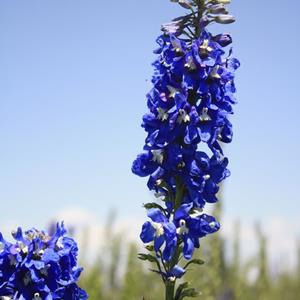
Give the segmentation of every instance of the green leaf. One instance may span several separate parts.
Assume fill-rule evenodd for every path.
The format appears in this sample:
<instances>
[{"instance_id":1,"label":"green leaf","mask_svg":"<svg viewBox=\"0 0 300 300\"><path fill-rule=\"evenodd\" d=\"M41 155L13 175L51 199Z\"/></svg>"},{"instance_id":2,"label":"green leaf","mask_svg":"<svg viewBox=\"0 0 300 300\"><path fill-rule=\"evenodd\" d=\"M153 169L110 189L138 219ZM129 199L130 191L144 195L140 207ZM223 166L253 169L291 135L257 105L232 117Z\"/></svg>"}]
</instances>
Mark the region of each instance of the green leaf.
<instances>
[{"instance_id":1,"label":"green leaf","mask_svg":"<svg viewBox=\"0 0 300 300\"><path fill-rule=\"evenodd\" d=\"M182 292L183 290L188 288L189 284L188 282L183 282L185 283L180 284L177 289L175 296L175 300L179 300Z\"/></svg>"},{"instance_id":2,"label":"green leaf","mask_svg":"<svg viewBox=\"0 0 300 300\"><path fill-rule=\"evenodd\" d=\"M149 269L150 271L155 273L161 276L162 276L161 272L157 270L153 269Z\"/></svg>"},{"instance_id":3,"label":"green leaf","mask_svg":"<svg viewBox=\"0 0 300 300\"><path fill-rule=\"evenodd\" d=\"M200 296L201 294L200 292L193 288L189 288L191 289L187 289L182 292L178 300L181 300L185 298L186 297L190 297L194 298Z\"/></svg>"},{"instance_id":4,"label":"green leaf","mask_svg":"<svg viewBox=\"0 0 300 300\"><path fill-rule=\"evenodd\" d=\"M152 252L154 251L154 246L152 245L148 245L144 247L149 251Z\"/></svg>"},{"instance_id":5,"label":"green leaf","mask_svg":"<svg viewBox=\"0 0 300 300\"><path fill-rule=\"evenodd\" d=\"M163 212L165 211L163 207L160 205L154 202L150 203L148 203L144 204L144 209L145 207L148 211L148 209L157 208L161 210Z\"/></svg>"},{"instance_id":6,"label":"green leaf","mask_svg":"<svg viewBox=\"0 0 300 300\"><path fill-rule=\"evenodd\" d=\"M153 262L157 263L158 262L157 258L149 254L147 254L139 253L138 256L139 259L145 261Z\"/></svg>"},{"instance_id":7,"label":"green leaf","mask_svg":"<svg viewBox=\"0 0 300 300\"><path fill-rule=\"evenodd\" d=\"M190 265L193 264L202 265L206 263L202 260L200 259L194 259L190 261L184 266L184 270L185 269Z\"/></svg>"}]
</instances>

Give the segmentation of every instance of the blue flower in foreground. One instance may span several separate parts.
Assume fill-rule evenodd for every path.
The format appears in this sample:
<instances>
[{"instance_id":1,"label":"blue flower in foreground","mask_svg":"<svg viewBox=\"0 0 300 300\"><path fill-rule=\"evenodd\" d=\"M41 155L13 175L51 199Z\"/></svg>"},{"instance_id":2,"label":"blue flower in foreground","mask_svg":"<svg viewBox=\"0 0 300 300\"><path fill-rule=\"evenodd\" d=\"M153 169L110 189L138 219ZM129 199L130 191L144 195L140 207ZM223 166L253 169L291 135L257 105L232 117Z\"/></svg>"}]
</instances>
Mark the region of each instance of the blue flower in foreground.
<instances>
[{"instance_id":1,"label":"blue flower in foreground","mask_svg":"<svg viewBox=\"0 0 300 300\"><path fill-rule=\"evenodd\" d=\"M193 204L183 204L175 213L174 218L174 222L177 228L177 233L182 240L184 245L183 250L184 257L187 259L191 259L193 255L195 248L200 248L200 239L208 234L214 233L221 227L214 217L204 214L199 213L199 211L191 212Z\"/></svg>"},{"instance_id":2,"label":"blue flower in foreground","mask_svg":"<svg viewBox=\"0 0 300 300\"><path fill-rule=\"evenodd\" d=\"M229 116L234 113L232 106L236 102L234 96L235 91L234 78L235 71L240 65L239 61L230 55L226 58L224 48L231 43L231 37L227 34L213 36L204 29L198 38L189 43L173 35L162 35L158 39L159 48L156 52L158 57L154 64L155 72L152 79L153 87L147 96L147 101L149 112L144 115L142 126L147 133L144 148L144 153L140 154L134 162L132 168L133 173L143 177L149 176L148 186L151 190L162 192L155 182L162 181L168 184L175 195L177 189L176 182L178 178L184 183L186 189L184 202L193 202L195 207L203 207L206 202L217 202L218 184L230 174L227 168L228 160L224 157L220 142L231 143L233 133ZM211 158L196 150L199 144L206 144L213 154Z\"/></svg>"},{"instance_id":3,"label":"blue flower in foreground","mask_svg":"<svg viewBox=\"0 0 300 300\"><path fill-rule=\"evenodd\" d=\"M147 103L148 111L143 117L141 125L147 133L142 153L137 156L132 165L132 172L139 176L148 178L147 186L163 204L149 203L145 205L146 209L156 207L147 211L150 220L144 224L140 237L144 243L154 243L154 247L149 245L145 248L150 252L154 249L157 255L141 255L141 259L157 263L157 270L152 271L160 274L166 286L166 299L170 300L174 298L176 280L184 275L189 264L202 264L197 260L189 261L183 269L180 265L182 256L188 260L192 259L195 248L200 248L200 239L219 230L220 226L214 217L202 212L206 204L218 202L217 196L221 182L231 174L228 168L228 159L224 156L222 145L232 141L233 135L231 116L234 112L235 96L235 72L240 66L240 62L232 56L232 49L226 49L232 42L231 35L225 34L212 35L205 27L213 22L221 24L229 24L234 22L234 17L229 15L225 5L231 1L205 1L173 0L187 9L191 9L191 13L177 18L162 27L163 34L157 38L158 48L155 52L157 59L153 62L154 71L151 90L147 93ZM185 285L179 285L175 298L181 299L188 295Z\"/></svg>"},{"instance_id":4,"label":"blue flower in foreground","mask_svg":"<svg viewBox=\"0 0 300 300\"><path fill-rule=\"evenodd\" d=\"M148 212L148 217L152 220L147 222L143 226L142 231L140 236L142 241L145 243L149 243L154 241L154 248L157 254L164 243L165 244L164 249L162 253L162 256L165 261L170 261L173 255L176 248L177 242L176 228L174 223L170 222L164 214L158 209L149 209Z\"/></svg>"},{"instance_id":5,"label":"blue flower in foreground","mask_svg":"<svg viewBox=\"0 0 300 300\"><path fill-rule=\"evenodd\" d=\"M181 239L183 243L183 254L186 259L191 259L195 248L200 248L200 238L217 231L220 227L219 223L217 222L215 218L206 214L202 214L200 210L193 210L193 203L185 204L181 205L175 212L174 216L170 215L168 219L159 209L152 209L148 210L148 217L153 221L144 223L142 230L141 238L144 243L149 243L154 241L154 248L157 253L164 243L165 247L163 251L163 259L166 261L170 261L174 253L178 240Z\"/></svg>"},{"instance_id":6,"label":"blue flower in foreground","mask_svg":"<svg viewBox=\"0 0 300 300\"><path fill-rule=\"evenodd\" d=\"M227 167L228 163L228 159L224 157L221 161L215 156L210 157L204 152L197 151L194 156L193 160L189 162L186 162L186 167L183 176L183 181L185 184L187 189L187 193L185 198L185 202L190 202L194 203L194 207L204 207L206 202L211 203L217 202L217 198L216 195L219 190L219 183L231 174Z\"/></svg>"},{"instance_id":7,"label":"blue flower in foreground","mask_svg":"<svg viewBox=\"0 0 300 300\"><path fill-rule=\"evenodd\" d=\"M138 156L133 165L132 170L134 173L144 177L150 175L148 183L148 188L157 192L165 193L167 191L160 189L158 183L162 181L166 182L171 190L173 186L173 192L176 192L175 178L179 179L185 184L184 202L193 203L195 207L203 207L206 202L211 203L217 202L217 197L216 195L219 190L219 183L231 174L227 168L228 160L227 158L218 159L214 154L211 158L205 153L200 151L196 151L193 146L185 147L178 145L171 144L163 149L150 150Z\"/></svg>"},{"instance_id":8,"label":"blue flower in foreground","mask_svg":"<svg viewBox=\"0 0 300 300\"><path fill-rule=\"evenodd\" d=\"M86 292L79 288L77 284L82 269L77 266L77 255L78 249L74 240L66 235L66 231L63 224L57 224L56 233L51 237L45 232L34 229L24 232L20 228L12 234L16 242L8 243L0 234L0 295L6 299L23 300L41 300L45 299L50 300L54 299L75 300L83 300L88 298Z\"/></svg>"}]
</instances>

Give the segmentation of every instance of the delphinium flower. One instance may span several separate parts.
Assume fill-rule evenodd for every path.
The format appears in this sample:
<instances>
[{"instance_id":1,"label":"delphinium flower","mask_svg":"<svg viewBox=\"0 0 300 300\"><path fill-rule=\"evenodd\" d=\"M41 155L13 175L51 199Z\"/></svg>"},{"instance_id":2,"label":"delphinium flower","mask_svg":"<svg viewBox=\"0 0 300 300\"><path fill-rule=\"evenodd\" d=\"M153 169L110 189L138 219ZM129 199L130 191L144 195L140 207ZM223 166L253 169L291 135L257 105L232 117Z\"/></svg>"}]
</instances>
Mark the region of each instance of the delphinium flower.
<instances>
[{"instance_id":1,"label":"delphinium flower","mask_svg":"<svg viewBox=\"0 0 300 300\"><path fill-rule=\"evenodd\" d=\"M55 233L50 236L45 232L34 229L23 232L20 227L12 234L15 241L12 243L5 240L0 233L0 299L7 300L11 299L18 300L50 300L54 299L75 300L82 300L87 299L87 294L77 284L82 269L77 264L77 254L78 250L76 242L71 238L67 236L63 223L57 225Z\"/></svg>"},{"instance_id":2,"label":"delphinium flower","mask_svg":"<svg viewBox=\"0 0 300 300\"><path fill-rule=\"evenodd\" d=\"M142 126L147 133L143 153L139 154L133 164L132 171L139 176L148 178L148 187L162 203L157 202L145 204L149 219L143 226L141 237L149 253L140 255L141 259L156 263L157 269L152 270L160 274L166 286L166 300L181 299L187 296L198 296L197 292L184 283L176 289L176 280L184 276L188 266L194 263L202 265L202 261L193 258L195 249L200 247L201 238L218 230L221 226L214 217L204 213L206 203L214 203L218 201L217 196L221 182L230 175L228 160L224 155L222 145L231 142L233 133L230 117L233 113L233 106L236 102L234 95L235 91L234 74L240 64L238 60L232 56L232 49L226 49L233 42L229 33L214 35L208 31L208 25L214 22L221 24L229 24L234 22L234 17L229 14L226 6L231 0L171 0L189 11L186 15L175 19L171 22L162 26L163 34L157 38L158 48L155 52L158 59L153 63L154 71L151 90L147 95L147 104L149 111L143 117ZM181 266L183 258L188 262Z\"/></svg>"}]
</instances>

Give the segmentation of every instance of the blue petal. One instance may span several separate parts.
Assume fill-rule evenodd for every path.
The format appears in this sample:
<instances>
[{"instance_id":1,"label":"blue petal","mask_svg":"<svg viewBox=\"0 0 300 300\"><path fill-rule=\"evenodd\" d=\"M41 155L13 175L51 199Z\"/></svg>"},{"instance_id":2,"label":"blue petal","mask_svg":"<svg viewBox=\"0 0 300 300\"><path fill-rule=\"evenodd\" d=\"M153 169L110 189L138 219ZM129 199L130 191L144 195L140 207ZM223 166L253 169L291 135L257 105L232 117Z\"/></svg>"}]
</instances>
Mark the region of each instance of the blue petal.
<instances>
[{"instance_id":1,"label":"blue petal","mask_svg":"<svg viewBox=\"0 0 300 300\"><path fill-rule=\"evenodd\" d=\"M193 206L193 203L188 203L181 205L176 211L174 217L175 220L186 219L188 216L189 218L189 212Z\"/></svg>"},{"instance_id":2,"label":"blue petal","mask_svg":"<svg viewBox=\"0 0 300 300\"><path fill-rule=\"evenodd\" d=\"M191 126L187 126L186 129L184 140L185 144L189 144L188 145L194 142L194 141L197 142L198 137L199 139L199 135L198 128L196 126L192 125Z\"/></svg>"},{"instance_id":3,"label":"blue petal","mask_svg":"<svg viewBox=\"0 0 300 300\"><path fill-rule=\"evenodd\" d=\"M150 219L154 222L158 223L162 223L167 222L167 220L163 213L162 213L160 209L154 208L153 209L149 209L147 214Z\"/></svg>"},{"instance_id":4,"label":"blue petal","mask_svg":"<svg viewBox=\"0 0 300 300\"><path fill-rule=\"evenodd\" d=\"M142 231L140 235L141 240L145 243L148 243L154 240L155 230L152 225L151 222L147 221L149 222L144 223L143 228L142 226Z\"/></svg>"},{"instance_id":5,"label":"blue petal","mask_svg":"<svg viewBox=\"0 0 300 300\"><path fill-rule=\"evenodd\" d=\"M184 252L184 257L188 260L190 260L192 258L194 251L194 244L191 238L187 236L183 236L184 243L183 254Z\"/></svg>"},{"instance_id":6,"label":"blue petal","mask_svg":"<svg viewBox=\"0 0 300 300\"><path fill-rule=\"evenodd\" d=\"M167 242L165 248L163 252L163 258L164 260L169 262L173 257L176 249L177 243L177 238L175 235L174 239Z\"/></svg>"},{"instance_id":7,"label":"blue petal","mask_svg":"<svg viewBox=\"0 0 300 300\"><path fill-rule=\"evenodd\" d=\"M136 159L133 163L132 168L132 172L137 175L141 177L145 177L151 174L152 173L156 170L158 166L151 160L150 155L149 153L143 153L139 155L138 155Z\"/></svg>"},{"instance_id":8,"label":"blue petal","mask_svg":"<svg viewBox=\"0 0 300 300\"><path fill-rule=\"evenodd\" d=\"M154 248L156 252L158 252L163 244L165 240L164 236L162 235L154 239Z\"/></svg>"},{"instance_id":9,"label":"blue petal","mask_svg":"<svg viewBox=\"0 0 300 300\"><path fill-rule=\"evenodd\" d=\"M177 265L176 265L169 271L168 276L169 277L173 277L180 278L185 274L186 270L181 267Z\"/></svg>"}]
</instances>

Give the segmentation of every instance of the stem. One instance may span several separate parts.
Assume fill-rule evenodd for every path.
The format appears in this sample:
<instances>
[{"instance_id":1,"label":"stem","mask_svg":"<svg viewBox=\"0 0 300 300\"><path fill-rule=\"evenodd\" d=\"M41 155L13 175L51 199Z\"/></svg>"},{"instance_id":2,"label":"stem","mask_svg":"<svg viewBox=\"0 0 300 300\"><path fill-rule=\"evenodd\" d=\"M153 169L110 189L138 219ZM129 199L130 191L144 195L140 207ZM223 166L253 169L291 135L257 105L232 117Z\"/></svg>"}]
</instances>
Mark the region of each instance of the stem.
<instances>
[{"instance_id":1,"label":"stem","mask_svg":"<svg viewBox=\"0 0 300 300\"><path fill-rule=\"evenodd\" d=\"M174 294L175 286L175 282L167 281L166 284L166 289L165 300L174 300Z\"/></svg>"},{"instance_id":2,"label":"stem","mask_svg":"<svg viewBox=\"0 0 300 300\"><path fill-rule=\"evenodd\" d=\"M176 195L174 203L174 211L176 211L180 206L182 202L184 194L184 185L181 181L180 178L176 178Z\"/></svg>"},{"instance_id":3,"label":"stem","mask_svg":"<svg viewBox=\"0 0 300 300\"><path fill-rule=\"evenodd\" d=\"M171 261L165 265L163 261L162 259L163 266L165 267L166 272L168 272L177 264L178 264L181 252L181 243L179 240L177 243L176 249ZM184 192L184 186L182 182L177 177L176 181L176 185L177 189L175 201L174 206L174 212L181 205ZM175 286L175 282L177 281L172 281L167 278L164 282L165 284L165 300L174 300Z\"/></svg>"},{"instance_id":4,"label":"stem","mask_svg":"<svg viewBox=\"0 0 300 300\"><path fill-rule=\"evenodd\" d=\"M200 36L202 29L200 26L200 21L202 17L205 10L205 0L197 0L197 5L198 9L197 16L195 20L195 34L197 37L201 37Z\"/></svg>"}]
</instances>

